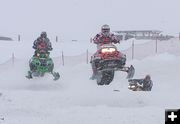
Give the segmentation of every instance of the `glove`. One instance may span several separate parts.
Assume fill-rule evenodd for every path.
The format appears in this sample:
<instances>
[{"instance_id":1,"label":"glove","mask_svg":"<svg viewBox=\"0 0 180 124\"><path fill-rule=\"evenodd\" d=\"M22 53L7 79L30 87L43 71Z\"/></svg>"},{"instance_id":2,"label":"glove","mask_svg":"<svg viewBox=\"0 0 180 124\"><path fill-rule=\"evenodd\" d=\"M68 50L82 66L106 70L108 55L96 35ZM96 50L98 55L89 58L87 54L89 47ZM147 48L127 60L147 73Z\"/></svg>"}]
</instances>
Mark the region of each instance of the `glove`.
<instances>
[{"instance_id":1,"label":"glove","mask_svg":"<svg viewBox=\"0 0 180 124\"><path fill-rule=\"evenodd\" d=\"M37 49L37 46L33 46L32 48Z\"/></svg>"},{"instance_id":2,"label":"glove","mask_svg":"<svg viewBox=\"0 0 180 124\"><path fill-rule=\"evenodd\" d=\"M51 47L49 48L48 49L48 50L52 50L54 48Z\"/></svg>"},{"instance_id":3,"label":"glove","mask_svg":"<svg viewBox=\"0 0 180 124\"><path fill-rule=\"evenodd\" d=\"M130 79L129 78L128 82L132 82L134 80Z\"/></svg>"}]
</instances>

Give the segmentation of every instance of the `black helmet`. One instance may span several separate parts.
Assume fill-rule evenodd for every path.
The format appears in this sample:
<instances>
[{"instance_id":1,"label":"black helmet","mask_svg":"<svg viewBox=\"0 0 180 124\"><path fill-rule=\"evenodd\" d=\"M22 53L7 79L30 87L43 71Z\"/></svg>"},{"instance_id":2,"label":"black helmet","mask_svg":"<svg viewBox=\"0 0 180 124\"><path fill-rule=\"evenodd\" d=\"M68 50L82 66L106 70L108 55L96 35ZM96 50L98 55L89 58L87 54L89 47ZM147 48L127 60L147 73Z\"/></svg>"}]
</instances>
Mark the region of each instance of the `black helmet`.
<instances>
[{"instance_id":1,"label":"black helmet","mask_svg":"<svg viewBox=\"0 0 180 124\"><path fill-rule=\"evenodd\" d=\"M144 79L147 81L150 81L151 79L150 75L146 75Z\"/></svg>"},{"instance_id":2,"label":"black helmet","mask_svg":"<svg viewBox=\"0 0 180 124\"><path fill-rule=\"evenodd\" d=\"M40 36L43 38L46 38L47 37L47 33L44 31L43 31Z\"/></svg>"},{"instance_id":3,"label":"black helmet","mask_svg":"<svg viewBox=\"0 0 180 124\"><path fill-rule=\"evenodd\" d=\"M102 26L101 29L101 33L105 35L106 36L108 36L110 32L110 28L109 25L106 24Z\"/></svg>"}]
</instances>

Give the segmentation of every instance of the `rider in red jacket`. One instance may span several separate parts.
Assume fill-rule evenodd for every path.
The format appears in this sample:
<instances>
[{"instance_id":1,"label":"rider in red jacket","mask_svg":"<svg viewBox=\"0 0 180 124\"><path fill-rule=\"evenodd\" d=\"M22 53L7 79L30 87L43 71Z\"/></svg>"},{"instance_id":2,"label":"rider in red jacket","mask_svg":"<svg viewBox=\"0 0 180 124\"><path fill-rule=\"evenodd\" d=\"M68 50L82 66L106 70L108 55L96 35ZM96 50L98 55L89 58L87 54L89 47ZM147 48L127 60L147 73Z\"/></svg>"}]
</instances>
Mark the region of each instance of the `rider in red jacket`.
<instances>
[{"instance_id":1,"label":"rider in red jacket","mask_svg":"<svg viewBox=\"0 0 180 124\"><path fill-rule=\"evenodd\" d=\"M110 33L110 29L109 25L106 24L101 27L101 32L94 37L93 39L94 43L100 45L114 43L119 43L119 41L116 36L112 33Z\"/></svg>"},{"instance_id":2,"label":"rider in red jacket","mask_svg":"<svg viewBox=\"0 0 180 124\"><path fill-rule=\"evenodd\" d=\"M112 33L110 33L110 29L109 25L106 24L101 27L101 32L94 37L93 40L94 43L98 45L97 46L105 44L116 43L114 44L119 43L120 43L120 40ZM95 63L93 62L91 62L93 73L93 74L91 78L91 79L95 79L95 78L97 71L95 65Z\"/></svg>"}]
</instances>

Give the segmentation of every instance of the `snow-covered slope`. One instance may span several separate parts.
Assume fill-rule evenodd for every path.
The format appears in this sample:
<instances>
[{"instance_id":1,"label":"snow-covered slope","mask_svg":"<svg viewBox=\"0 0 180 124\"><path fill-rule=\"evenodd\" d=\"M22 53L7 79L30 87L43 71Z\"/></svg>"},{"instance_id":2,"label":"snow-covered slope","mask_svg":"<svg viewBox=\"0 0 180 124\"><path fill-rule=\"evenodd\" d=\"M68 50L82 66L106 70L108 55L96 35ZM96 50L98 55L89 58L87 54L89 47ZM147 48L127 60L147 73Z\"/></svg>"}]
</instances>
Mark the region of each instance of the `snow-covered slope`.
<instances>
[{"instance_id":1,"label":"snow-covered slope","mask_svg":"<svg viewBox=\"0 0 180 124\"><path fill-rule=\"evenodd\" d=\"M11 48L16 48L10 52L9 55L16 50L14 64L11 59L0 65L0 90L2 94L0 97L0 123L5 124L33 124L31 123L40 124L100 124L102 123L107 124L111 123L128 124L164 124L164 112L166 108L180 108L179 80L180 68L180 57L174 54L170 53L166 50L159 54L148 54L149 56L144 57L140 49L138 51L137 59L131 60L129 56L127 65L133 64L136 70L134 78L143 78L146 74L150 74L154 83L152 92L133 92L128 90L127 87L128 82L125 78L126 74L122 72L117 72L113 81L109 86L97 86L95 81L89 80L92 72L90 64L86 64L86 61L77 61L76 64L70 65L74 62L70 62L63 67L58 57L63 49L65 55L67 55L69 60L73 60L74 57L78 57L85 53L87 48L88 48L90 52L95 52L96 47L88 44L75 42L76 43L53 43L54 47L52 53L55 63L55 71L60 72L61 77L57 82L53 81L51 75L47 75L42 78L36 78L32 80L28 80L25 78L28 68L28 57L31 57L33 51L30 44L19 43L14 45L10 43L6 46L12 45ZM172 50L179 50L173 46L179 45L179 41L163 41L167 44L171 44L171 46L166 46ZM128 52L130 48L131 40L130 43L125 42L120 45L129 46L124 52ZM145 46L151 42L140 44ZM115 92L114 90L119 90L119 92ZM27 56L22 54L27 53ZM5 42L3 46L5 49ZM23 50L23 53L19 51Z\"/></svg>"}]
</instances>

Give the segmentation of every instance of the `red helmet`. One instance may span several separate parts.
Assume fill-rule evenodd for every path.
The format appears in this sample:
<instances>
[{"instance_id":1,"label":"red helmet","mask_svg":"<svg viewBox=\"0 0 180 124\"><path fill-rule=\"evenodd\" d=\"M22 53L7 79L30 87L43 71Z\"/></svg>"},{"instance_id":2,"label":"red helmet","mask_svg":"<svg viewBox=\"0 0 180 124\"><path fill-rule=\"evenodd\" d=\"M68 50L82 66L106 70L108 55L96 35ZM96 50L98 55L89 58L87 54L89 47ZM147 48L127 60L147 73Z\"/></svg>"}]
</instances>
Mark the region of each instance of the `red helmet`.
<instances>
[{"instance_id":1,"label":"red helmet","mask_svg":"<svg viewBox=\"0 0 180 124\"><path fill-rule=\"evenodd\" d=\"M110 29L109 25L106 24L101 27L101 32L103 35L108 36L110 33Z\"/></svg>"}]
</instances>

